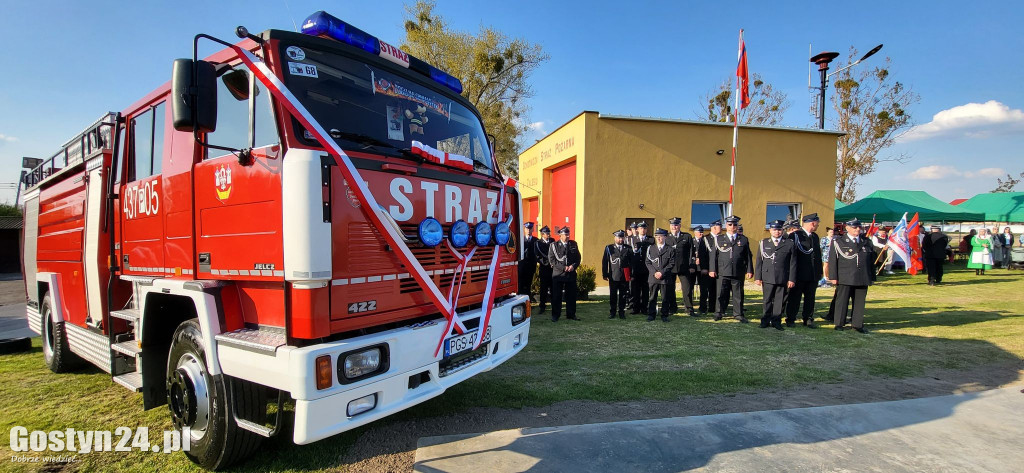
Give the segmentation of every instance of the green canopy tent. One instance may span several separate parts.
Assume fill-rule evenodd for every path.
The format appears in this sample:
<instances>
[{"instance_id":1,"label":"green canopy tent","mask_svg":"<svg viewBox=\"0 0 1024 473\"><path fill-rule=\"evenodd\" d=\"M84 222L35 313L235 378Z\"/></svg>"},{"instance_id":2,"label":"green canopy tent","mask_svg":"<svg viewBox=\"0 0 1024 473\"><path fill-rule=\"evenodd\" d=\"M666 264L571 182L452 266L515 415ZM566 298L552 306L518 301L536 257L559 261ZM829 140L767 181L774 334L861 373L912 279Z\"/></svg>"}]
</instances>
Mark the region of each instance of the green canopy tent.
<instances>
[{"instance_id":1,"label":"green canopy tent","mask_svg":"<svg viewBox=\"0 0 1024 473\"><path fill-rule=\"evenodd\" d=\"M1024 222L1024 192L1015 192L1011 193L988 193L976 195L956 207L975 212L982 212L984 216L983 221L1002 222Z\"/></svg>"},{"instance_id":2,"label":"green canopy tent","mask_svg":"<svg viewBox=\"0 0 1024 473\"><path fill-rule=\"evenodd\" d=\"M837 199L835 199L835 203L834 208L835 210L839 210L839 209L844 207L848 204L846 204L841 201Z\"/></svg>"},{"instance_id":3,"label":"green canopy tent","mask_svg":"<svg viewBox=\"0 0 1024 473\"><path fill-rule=\"evenodd\" d=\"M984 213L961 208L964 204L956 206L943 202L923 191L891 190L879 190L851 204L835 210L836 221L844 221L856 217L862 220L870 222L873 216L879 222L892 222L899 221L906 212L908 219L918 212L920 221L935 222L943 222L981 221L984 217Z\"/></svg>"}]
</instances>

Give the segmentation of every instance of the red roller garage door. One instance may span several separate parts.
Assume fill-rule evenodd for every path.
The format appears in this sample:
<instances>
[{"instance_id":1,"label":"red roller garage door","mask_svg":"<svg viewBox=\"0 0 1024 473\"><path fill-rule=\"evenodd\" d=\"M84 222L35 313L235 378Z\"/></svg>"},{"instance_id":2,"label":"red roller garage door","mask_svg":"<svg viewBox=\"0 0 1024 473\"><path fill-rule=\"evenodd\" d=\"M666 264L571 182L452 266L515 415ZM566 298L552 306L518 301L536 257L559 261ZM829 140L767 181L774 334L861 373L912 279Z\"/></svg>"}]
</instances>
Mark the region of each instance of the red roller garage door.
<instances>
[{"instance_id":1,"label":"red roller garage door","mask_svg":"<svg viewBox=\"0 0 1024 473\"><path fill-rule=\"evenodd\" d=\"M550 198L551 220L550 226L553 234L558 229L568 225L572 232L571 237L575 238L577 230L575 226L576 168L577 163L573 162L551 170L551 194Z\"/></svg>"}]
</instances>

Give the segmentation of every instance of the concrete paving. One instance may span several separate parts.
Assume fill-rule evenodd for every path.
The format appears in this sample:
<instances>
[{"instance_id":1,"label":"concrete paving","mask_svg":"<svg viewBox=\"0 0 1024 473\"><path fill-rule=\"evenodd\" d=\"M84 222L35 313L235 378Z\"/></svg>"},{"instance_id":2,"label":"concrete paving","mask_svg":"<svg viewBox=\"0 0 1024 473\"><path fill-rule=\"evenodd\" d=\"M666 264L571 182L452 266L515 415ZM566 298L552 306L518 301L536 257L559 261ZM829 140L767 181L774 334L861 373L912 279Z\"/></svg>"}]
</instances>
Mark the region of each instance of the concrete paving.
<instances>
[{"instance_id":1,"label":"concrete paving","mask_svg":"<svg viewBox=\"0 0 1024 473\"><path fill-rule=\"evenodd\" d=\"M1018 387L972 393L900 401L582 425L547 428L531 428L478 434L420 438L413 471L426 473L445 472L566 472L571 471L642 472L708 471L725 472L774 471L781 472L862 471L895 472L941 471L946 472L1007 472L1024 470L1024 396Z\"/></svg>"},{"instance_id":2,"label":"concrete paving","mask_svg":"<svg viewBox=\"0 0 1024 473\"><path fill-rule=\"evenodd\" d=\"M29 329L26 318L26 303L17 303L13 304L0 305L0 340L27 337L39 336Z\"/></svg>"}]
</instances>

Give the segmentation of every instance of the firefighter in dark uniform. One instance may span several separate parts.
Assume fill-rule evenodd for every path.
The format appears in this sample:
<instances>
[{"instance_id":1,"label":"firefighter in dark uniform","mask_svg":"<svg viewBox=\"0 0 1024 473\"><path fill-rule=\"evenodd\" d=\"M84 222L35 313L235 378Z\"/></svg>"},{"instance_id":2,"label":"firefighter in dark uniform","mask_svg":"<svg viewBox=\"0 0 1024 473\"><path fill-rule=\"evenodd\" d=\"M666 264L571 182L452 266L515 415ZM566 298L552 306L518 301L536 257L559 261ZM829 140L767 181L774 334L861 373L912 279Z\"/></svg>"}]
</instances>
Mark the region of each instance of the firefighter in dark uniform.
<instances>
[{"instance_id":1,"label":"firefighter in dark uniform","mask_svg":"<svg viewBox=\"0 0 1024 473\"><path fill-rule=\"evenodd\" d=\"M943 265L946 258L946 249L950 240L948 236L941 232L941 227L938 225L932 225L928 234L924 238L921 244L923 257L927 272L928 278L928 284L933 286L941 283L943 275Z\"/></svg>"},{"instance_id":2,"label":"firefighter in dark uniform","mask_svg":"<svg viewBox=\"0 0 1024 473\"><path fill-rule=\"evenodd\" d=\"M647 247L644 258L648 273L648 280L650 295L647 312L647 321L653 321L658 313L657 304L660 292L661 300L661 317L663 322L668 322L670 300L668 295L669 291L675 291L670 281L673 281L672 272L675 265L674 259L676 252L675 248L667 242L668 231L659 227L655 233L655 243Z\"/></svg>"},{"instance_id":3,"label":"firefighter in dark uniform","mask_svg":"<svg viewBox=\"0 0 1024 473\"><path fill-rule=\"evenodd\" d=\"M828 278L836 287L836 302L834 320L836 330L843 330L845 325L851 299L854 303L850 321L855 330L861 333L867 333L863 326L865 302L868 287L875 279L873 264L876 256L871 239L861 236L861 222L856 219L846 222L847 235L834 239L828 256L829 272Z\"/></svg>"},{"instance_id":4,"label":"firefighter in dark uniform","mask_svg":"<svg viewBox=\"0 0 1024 473\"><path fill-rule=\"evenodd\" d=\"M552 267L548 258L550 243L551 245L550 231L549 227L545 226L540 229L540 238L535 239L534 251L537 256L539 267L538 277L539 281L539 313L542 314L546 311L546 306L551 297L552 277Z\"/></svg>"},{"instance_id":5,"label":"firefighter in dark uniform","mask_svg":"<svg viewBox=\"0 0 1024 473\"><path fill-rule=\"evenodd\" d=\"M577 281L577 269L581 261L581 255L577 243L569 239L570 229L566 226L558 230L559 240L550 244L548 258L552 268L552 321L557 322L560 317L563 300L566 306L566 318L572 320L580 320L576 315Z\"/></svg>"},{"instance_id":6,"label":"firefighter in dark uniform","mask_svg":"<svg viewBox=\"0 0 1024 473\"><path fill-rule=\"evenodd\" d=\"M731 216L726 219L726 233L719 234L716 239L709 272L712 277L717 277L718 306L713 320L722 320L723 313L728 306L729 299L731 294L734 318L743 323L748 323L747 319L743 315L743 290L744 278L752 278L752 256L748 239L744 235L737 233L740 217Z\"/></svg>"},{"instance_id":7,"label":"firefighter in dark uniform","mask_svg":"<svg viewBox=\"0 0 1024 473\"><path fill-rule=\"evenodd\" d=\"M534 222L526 222L523 226L524 233L522 246L523 248L523 254L518 264L518 294L528 294L532 302L532 282L537 266L537 254L535 250L535 239L533 236Z\"/></svg>"},{"instance_id":8,"label":"firefighter in dark uniform","mask_svg":"<svg viewBox=\"0 0 1024 473\"><path fill-rule=\"evenodd\" d=\"M786 236L793 242L797 267L797 277L795 287L789 291L787 298L786 317L787 326L794 327L797 313L801 312L803 325L809 328L816 328L813 318L814 306L817 286L822 276L823 267L820 240L816 232L820 220L816 213L803 216L802 221L802 227ZM803 298L802 312L800 303Z\"/></svg>"},{"instance_id":9,"label":"firefighter in dark uniform","mask_svg":"<svg viewBox=\"0 0 1024 473\"><path fill-rule=\"evenodd\" d=\"M642 221L637 224L636 233L628 243L633 251L630 286L632 314L647 313L649 299L648 270L645 261L646 249L654 243L653 239L646 235L647 223Z\"/></svg>"},{"instance_id":10,"label":"firefighter in dark uniform","mask_svg":"<svg viewBox=\"0 0 1024 473\"><path fill-rule=\"evenodd\" d=\"M775 220L770 225L770 237L762 240L759 244L756 258L755 283L763 288L763 310L760 327L765 329L770 325L778 330L784 330L781 321L781 316L786 298L786 291L794 288L797 277L797 261L795 253L795 244L792 240L783 237L783 230L785 222L781 220Z\"/></svg>"},{"instance_id":11,"label":"firefighter in dark uniform","mask_svg":"<svg viewBox=\"0 0 1024 473\"><path fill-rule=\"evenodd\" d=\"M721 221L715 220L710 224L709 233L700 239L697 251L697 261L701 272L700 279L700 285L701 291L699 308L700 314L712 313L716 313L717 301L717 279L709 274L711 264L711 260L714 254L715 241L718 235L721 231Z\"/></svg>"},{"instance_id":12,"label":"firefighter in dark uniform","mask_svg":"<svg viewBox=\"0 0 1024 473\"><path fill-rule=\"evenodd\" d=\"M666 237L666 243L675 249L674 264L672 271L672 279L668 284L669 313L678 313L678 305L675 290L675 280L679 281L682 296L688 315L695 316L693 308L692 286L690 282L696 273L691 273L694 256L694 240L690 234L680 231L681 218L675 217L669 220L670 226L669 233Z\"/></svg>"},{"instance_id":13,"label":"firefighter in dark uniform","mask_svg":"<svg viewBox=\"0 0 1024 473\"><path fill-rule=\"evenodd\" d=\"M624 244L625 231L618 230L613 233L614 237L614 243L606 246L602 259L602 275L604 280L609 282L610 297L609 302L610 306L609 319L615 318L616 313L620 319L625 319L625 311L629 295L629 282L626 277L626 273L631 271L632 255L632 249Z\"/></svg>"},{"instance_id":14,"label":"firefighter in dark uniform","mask_svg":"<svg viewBox=\"0 0 1024 473\"><path fill-rule=\"evenodd\" d=\"M704 313L706 310L706 305L702 307L699 305L702 299L703 293L702 289L699 297L697 290L698 285L706 275L706 273L703 274L698 260L699 249L703 247L703 242L704 230L703 226L699 225L693 228L694 259L691 267L693 271L691 274L691 293L696 300L697 298L698 312L693 315L698 317L698 313Z\"/></svg>"}]
</instances>

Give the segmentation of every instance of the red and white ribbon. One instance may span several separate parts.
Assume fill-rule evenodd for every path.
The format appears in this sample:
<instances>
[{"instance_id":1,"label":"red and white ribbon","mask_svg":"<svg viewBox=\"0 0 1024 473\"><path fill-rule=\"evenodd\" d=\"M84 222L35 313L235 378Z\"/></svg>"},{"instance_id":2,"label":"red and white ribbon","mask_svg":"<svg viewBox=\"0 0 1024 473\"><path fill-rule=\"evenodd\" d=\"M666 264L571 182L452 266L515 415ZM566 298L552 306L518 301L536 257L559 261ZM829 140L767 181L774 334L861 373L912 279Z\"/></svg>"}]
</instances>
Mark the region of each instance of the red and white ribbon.
<instances>
[{"instance_id":1,"label":"red and white ribbon","mask_svg":"<svg viewBox=\"0 0 1024 473\"><path fill-rule=\"evenodd\" d=\"M446 338L453 326L459 334L466 333L466 328L455 312L455 300L444 297L437 286L414 256L397 228L386 223L382 215L385 210L378 203L349 157L337 144L304 106L269 68L265 63L250 52L236 45L232 47L244 64L254 75L321 145L338 160L341 173L349 184L354 186L353 191L369 221L395 252L399 259L433 304L448 321L442 339ZM478 347L486 332L493 304L495 287L494 281L499 267L500 253L496 248L489 271L484 301L485 315L474 349ZM498 210L499 221L503 220L505 190L501 189Z\"/></svg>"}]
</instances>

